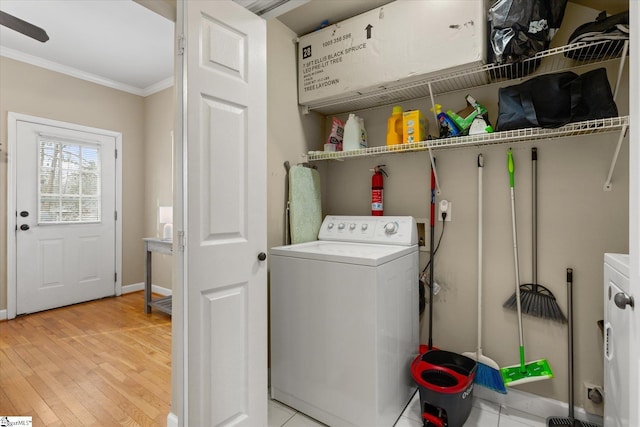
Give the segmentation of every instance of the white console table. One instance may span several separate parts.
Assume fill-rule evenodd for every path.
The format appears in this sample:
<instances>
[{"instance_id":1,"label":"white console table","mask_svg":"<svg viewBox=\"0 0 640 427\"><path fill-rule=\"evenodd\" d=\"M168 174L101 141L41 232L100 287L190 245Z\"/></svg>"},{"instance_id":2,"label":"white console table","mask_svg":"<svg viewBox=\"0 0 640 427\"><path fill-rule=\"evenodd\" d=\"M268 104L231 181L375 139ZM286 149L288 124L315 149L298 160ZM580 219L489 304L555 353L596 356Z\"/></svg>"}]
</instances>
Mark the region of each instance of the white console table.
<instances>
[{"instance_id":1,"label":"white console table","mask_svg":"<svg viewBox=\"0 0 640 427\"><path fill-rule=\"evenodd\" d=\"M162 298L154 299L152 297L152 252L162 253L172 255L173 244L172 240L168 240L156 238L144 238L146 257L146 273L144 293L145 305L145 313L151 313L151 308L153 307L160 311L172 315L172 296L167 296Z\"/></svg>"}]
</instances>

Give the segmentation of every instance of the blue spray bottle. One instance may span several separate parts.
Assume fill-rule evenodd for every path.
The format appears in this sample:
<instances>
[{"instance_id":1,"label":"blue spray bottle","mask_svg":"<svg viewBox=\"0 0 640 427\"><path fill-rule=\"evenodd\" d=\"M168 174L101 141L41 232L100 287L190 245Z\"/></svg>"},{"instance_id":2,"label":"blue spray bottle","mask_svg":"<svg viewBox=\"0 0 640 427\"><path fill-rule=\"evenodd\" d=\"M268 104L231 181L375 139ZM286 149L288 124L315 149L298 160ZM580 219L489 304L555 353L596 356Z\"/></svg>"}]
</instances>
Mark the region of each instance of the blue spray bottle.
<instances>
[{"instance_id":1,"label":"blue spray bottle","mask_svg":"<svg viewBox=\"0 0 640 427\"><path fill-rule=\"evenodd\" d=\"M435 104L430 110L436 113L440 129L439 136L443 138L460 135L460 131L454 121L445 113L441 111L442 106L439 104Z\"/></svg>"}]
</instances>

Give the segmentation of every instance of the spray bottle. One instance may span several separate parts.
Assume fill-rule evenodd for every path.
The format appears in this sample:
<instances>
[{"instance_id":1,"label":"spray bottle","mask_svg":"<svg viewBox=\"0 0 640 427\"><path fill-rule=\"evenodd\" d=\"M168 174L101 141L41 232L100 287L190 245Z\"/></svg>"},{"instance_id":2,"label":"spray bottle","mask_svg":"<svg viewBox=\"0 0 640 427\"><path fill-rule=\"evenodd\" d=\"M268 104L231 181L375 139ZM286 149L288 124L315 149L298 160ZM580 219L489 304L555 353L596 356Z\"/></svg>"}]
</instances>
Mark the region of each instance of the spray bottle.
<instances>
[{"instance_id":1,"label":"spray bottle","mask_svg":"<svg viewBox=\"0 0 640 427\"><path fill-rule=\"evenodd\" d=\"M454 121L445 113L441 111L442 106L439 104L435 104L430 110L436 113L440 129L439 136L443 138L460 135L460 132Z\"/></svg>"}]
</instances>

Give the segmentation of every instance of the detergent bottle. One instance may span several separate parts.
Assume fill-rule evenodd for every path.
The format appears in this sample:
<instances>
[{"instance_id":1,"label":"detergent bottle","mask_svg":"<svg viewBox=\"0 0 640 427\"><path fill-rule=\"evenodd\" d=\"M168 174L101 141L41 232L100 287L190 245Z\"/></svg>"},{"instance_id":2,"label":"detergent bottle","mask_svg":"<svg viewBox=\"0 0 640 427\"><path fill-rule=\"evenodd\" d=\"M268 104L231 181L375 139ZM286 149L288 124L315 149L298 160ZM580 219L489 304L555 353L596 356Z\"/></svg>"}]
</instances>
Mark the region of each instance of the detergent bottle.
<instances>
[{"instance_id":1,"label":"detergent bottle","mask_svg":"<svg viewBox=\"0 0 640 427\"><path fill-rule=\"evenodd\" d=\"M354 113L350 113L348 119L345 124L344 130L343 141L343 151L347 151L360 149L360 145L361 135L359 122Z\"/></svg>"},{"instance_id":2,"label":"detergent bottle","mask_svg":"<svg viewBox=\"0 0 640 427\"><path fill-rule=\"evenodd\" d=\"M403 143L403 134L402 130L403 126L403 111L401 106L394 106L392 111L392 115L389 117L388 122L387 132L386 145L395 145Z\"/></svg>"},{"instance_id":3,"label":"detergent bottle","mask_svg":"<svg viewBox=\"0 0 640 427\"><path fill-rule=\"evenodd\" d=\"M356 116L359 126L359 136L360 134L359 144L360 144L359 148L363 149L368 147L367 139L367 135L364 122L364 119L358 116Z\"/></svg>"}]
</instances>

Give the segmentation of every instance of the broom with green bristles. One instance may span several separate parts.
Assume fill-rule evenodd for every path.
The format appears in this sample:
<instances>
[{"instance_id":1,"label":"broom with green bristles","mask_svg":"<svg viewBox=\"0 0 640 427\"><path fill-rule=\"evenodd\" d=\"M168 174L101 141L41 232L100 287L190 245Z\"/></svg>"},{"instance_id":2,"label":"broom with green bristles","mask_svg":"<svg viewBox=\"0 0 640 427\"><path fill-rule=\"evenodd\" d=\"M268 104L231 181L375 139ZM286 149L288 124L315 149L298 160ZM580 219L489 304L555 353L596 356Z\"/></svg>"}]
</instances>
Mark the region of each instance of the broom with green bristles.
<instances>
[{"instance_id":1,"label":"broom with green bristles","mask_svg":"<svg viewBox=\"0 0 640 427\"><path fill-rule=\"evenodd\" d=\"M522 311L520 295L520 286L518 262L517 240L516 227L515 200L514 163L511 149L507 152L508 162L508 169L510 181L512 228L514 254L515 274L516 303L518 319L519 337L519 348L520 364L501 368L501 373L505 386L511 386L541 380L553 378L553 374L547 361L543 359L527 363L525 361L525 353L522 320Z\"/></svg>"},{"instance_id":2,"label":"broom with green bristles","mask_svg":"<svg viewBox=\"0 0 640 427\"><path fill-rule=\"evenodd\" d=\"M478 267L478 288L477 292L478 306L478 315L477 326L478 330L477 351L463 353L462 355L477 361L477 365L475 377L475 383L501 393L506 394L506 389L497 363L488 357L482 354L482 266L483 262L482 255L482 226L483 222L482 217L482 188L483 162L483 156L479 153L477 162L478 170Z\"/></svg>"}]
</instances>

